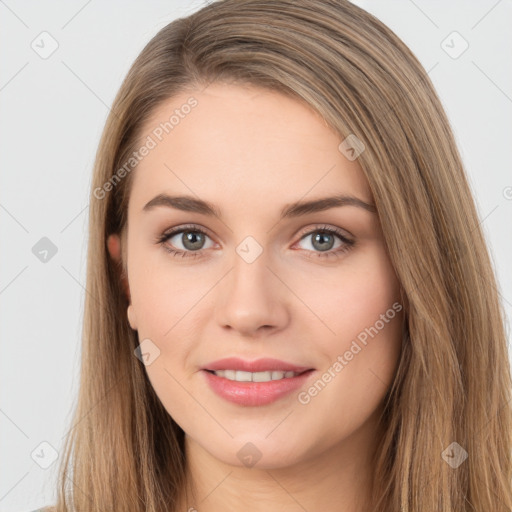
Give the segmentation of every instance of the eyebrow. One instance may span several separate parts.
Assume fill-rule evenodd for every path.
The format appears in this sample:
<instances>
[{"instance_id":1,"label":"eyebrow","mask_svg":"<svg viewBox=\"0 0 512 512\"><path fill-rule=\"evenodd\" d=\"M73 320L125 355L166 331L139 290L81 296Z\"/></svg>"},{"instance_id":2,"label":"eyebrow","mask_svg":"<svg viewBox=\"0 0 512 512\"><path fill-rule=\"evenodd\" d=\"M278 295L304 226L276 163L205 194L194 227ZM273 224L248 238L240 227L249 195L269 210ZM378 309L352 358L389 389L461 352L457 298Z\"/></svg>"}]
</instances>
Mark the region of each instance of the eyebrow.
<instances>
[{"instance_id":1,"label":"eyebrow","mask_svg":"<svg viewBox=\"0 0 512 512\"><path fill-rule=\"evenodd\" d=\"M375 205L367 203L356 197L348 195L337 195L323 198L305 201L299 201L285 205L281 212L280 219L293 218L330 209L335 207L350 206L356 206L375 214L376 210ZM156 207L163 206L189 212L194 212L210 216L222 217L220 210L214 205L206 201L189 196L172 196L165 194L159 194L151 200L143 207L142 211L147 212L152 210Z\"/></svg>"}]
</instances>

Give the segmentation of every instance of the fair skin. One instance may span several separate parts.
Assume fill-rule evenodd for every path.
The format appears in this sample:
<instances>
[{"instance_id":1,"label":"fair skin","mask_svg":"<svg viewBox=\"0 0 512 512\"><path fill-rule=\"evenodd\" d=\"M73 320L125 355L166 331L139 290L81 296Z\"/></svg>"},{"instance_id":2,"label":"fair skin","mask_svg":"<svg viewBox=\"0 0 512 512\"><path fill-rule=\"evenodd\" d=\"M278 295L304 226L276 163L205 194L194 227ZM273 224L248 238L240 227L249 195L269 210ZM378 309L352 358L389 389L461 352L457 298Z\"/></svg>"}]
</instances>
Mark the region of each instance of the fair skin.
<instances>
[{"instance_id":1,"label":"fair skin","mask_svg":"<svg viewBox=\"0 0 512 512\"><path fill-rule=\"evenodd\" d=\"M401 345L402 312L394 315L342 369L307 404L298 401L298 391L307 391L349 348L358 335L370 327L400 299L399 284L389 259L377 214L352 204L279 220L280 213L286 204L344 194L373 205L372 192L357 160L351 161L337 148L343 139L327 126L319 116L302 103L274 91L218 83L173 97L157 108L144 128L143 140L193 95L199 104L137 165L128 208L127 258L130 326L138 332L139 341L150 339L161 353L145 370L164 407L185 432L188 496L181 496L178 511L211 512L220 510L362 512L371 489L372 458L380 440L376 421L396 371ZM202 368L208 362L233 355L249 360L271 357L316 369L302 389L263 406L243 406L226 401L208 387ZM145 204L161 193L190 196L215 204L223 218L161 206L142 211ZM200 227L208 234L192 244L182 231L161 244L155 240L172 228L190 224ZM237 246L250 235L263 251L251 264L238 254ZM314 242L323 227L335 228L356 244L336 257L331 255L347 244L329 233L323 244ZM253 467L245 466L236 453L250 441L262 455ZM120 258L120 238L112 234L108 244L112 259ZM163 247L201 254L196 257L175 257ZM318 257L328 251L331 257Z\"/></svg>"}]
</instances>

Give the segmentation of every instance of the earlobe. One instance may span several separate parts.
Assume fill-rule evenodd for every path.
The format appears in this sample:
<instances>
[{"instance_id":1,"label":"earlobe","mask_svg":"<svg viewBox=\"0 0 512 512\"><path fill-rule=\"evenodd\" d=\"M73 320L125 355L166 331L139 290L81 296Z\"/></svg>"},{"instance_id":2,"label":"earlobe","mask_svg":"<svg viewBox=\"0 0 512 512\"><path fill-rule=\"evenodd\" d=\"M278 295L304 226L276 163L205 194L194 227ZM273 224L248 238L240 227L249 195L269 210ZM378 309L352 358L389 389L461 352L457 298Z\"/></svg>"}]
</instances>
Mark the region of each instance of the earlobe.
<instances>
[{"instance_id":1,"label":"earlobe","mask_svg":"<svg viewBox=\"0 0 512 512\"><path fill-rule=\"evenodd\" d=\"M107 246L109 254L112 259L118 266L121 270L121 274L120 277L122 285L128 301L131 301L131 297L130 292L128 281L126 275L124 274L122 262L121 257L121 242L120 238L118 234L110 234L107 239Z\"/></svg>"},{"instance_id":2,"label":"earlobe","mask_svg":"<svg viewBox=\"0 0 512 512\"><path fill-rule=\"evenodd\" d=\"M130 325L133 330L137 330L137 325L135 312L132 304L130 304L127 309L127 314L128 320Z\"/></svg>"},{"instance_id":3,"label":"earlobe","mask_svg":"<svg viewBox=\"0 0 512 512\"><path fill-rule=\"evenodd\" d=\"M108 235L107 243L107 247L110 255L112 259L118 263L120 263L121 253L121 246L120 239L119 235L115 234Z\"/></svg>"}]
</instances>

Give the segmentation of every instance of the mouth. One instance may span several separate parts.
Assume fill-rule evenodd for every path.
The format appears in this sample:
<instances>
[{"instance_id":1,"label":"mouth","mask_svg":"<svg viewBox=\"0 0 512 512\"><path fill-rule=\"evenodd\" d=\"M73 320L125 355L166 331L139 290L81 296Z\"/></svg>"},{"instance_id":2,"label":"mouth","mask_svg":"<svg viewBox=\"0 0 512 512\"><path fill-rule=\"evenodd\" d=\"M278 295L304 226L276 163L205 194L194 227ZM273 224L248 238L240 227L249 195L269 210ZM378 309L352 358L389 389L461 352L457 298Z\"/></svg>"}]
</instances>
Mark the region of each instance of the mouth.
<instances>
[{"instance_id":1,"label":"mouth","mask_svg":"<svg viewBox=\"0 0 512 512\"><path fill-rule=\"evenodd\" d=\"M290 395L299 388L307 384L316 369L306 366L300 366L294 363L274 358L262 358L254 360L249 360L239 357L233 356L210 362L201 369L207 383L212 391L225 400L241 406L259 406L266 405Z\"/></svg>"},{"instance_id":2,"label":"mouth","mask_svg":"<svg viewBox=\"0 0 512 512\"><path fill-rule=\"evenodd\" d=\"M305 373L315 371L312 369L304 370L299 372L287 370L288 371L280 370L270 370L254 372L233 369L217 370L213 370L205 369L205 371L228 380L242 383L245 382L254 382L258 383L275 381L293 378L304 374Z\"/></svg>"},{"instance_id":3,"label":"mouth","mask_svg":"<svg viewBox=\"0 0 512 512\"><path fill-rule=\"evenodd\" d=\"M240 406L264 406L285 398L302 387L306 386L315 370L309 369L298 372L289 370L283 371L278 370L251 372L231 369L219 370L202 369L202 373L211 390L222 399Z\"/></svg>"}]
</instances>

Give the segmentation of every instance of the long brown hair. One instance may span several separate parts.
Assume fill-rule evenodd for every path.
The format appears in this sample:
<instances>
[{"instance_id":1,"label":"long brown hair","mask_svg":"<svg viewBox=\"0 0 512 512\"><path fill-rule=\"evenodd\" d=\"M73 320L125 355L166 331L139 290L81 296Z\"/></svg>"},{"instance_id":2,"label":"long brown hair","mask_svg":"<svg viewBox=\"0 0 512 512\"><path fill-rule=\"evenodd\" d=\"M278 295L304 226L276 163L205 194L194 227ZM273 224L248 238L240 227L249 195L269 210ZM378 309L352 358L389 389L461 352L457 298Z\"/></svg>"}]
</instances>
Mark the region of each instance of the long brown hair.
<instances>
[{"instance_id":1,"label":"long brown hair","mask_svg":"<svg viewBox=\"0 0 512 512\"><path fill-rule=\"evenodd\" d=\"M112 262L105 243L110 233L125 234L130 186L137 165L125 167L143 142L141 128L159 104L180 92L202 88L215 81L246 83L282 92L308 104L343 138L354 135L366 146L358 159L372 190L390 258L402 287L406 327L397 375L387 395L382 422L385 433L375 457L372 510L395 512L510 511L512 507L512 419L510 401L511 380L502 307L498 299L496 280L460 156L447 118L427 73L407 46L378 19L346 0L223 0L211 3L190 16L173 21L155 35L133 63L113 103L97 152L91 188L87 271L80 384L78 400L60 466L57 512L113 510L155 512L173 510L185 480L184 433L162 406L147 377L143 363L133 354L140 341L127 322L126 310L129 303L121 283L126 267Z\"/></svg>"}]
</instances>

